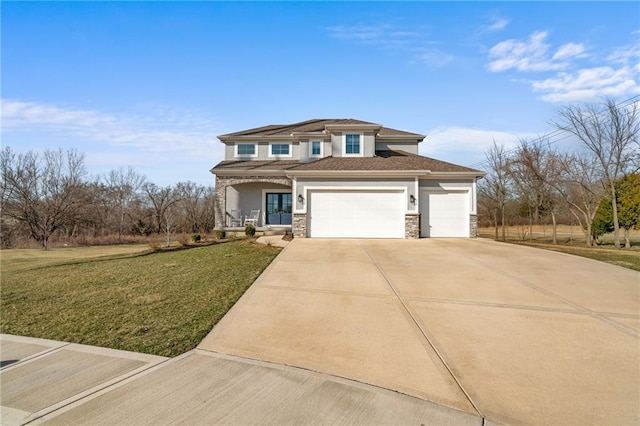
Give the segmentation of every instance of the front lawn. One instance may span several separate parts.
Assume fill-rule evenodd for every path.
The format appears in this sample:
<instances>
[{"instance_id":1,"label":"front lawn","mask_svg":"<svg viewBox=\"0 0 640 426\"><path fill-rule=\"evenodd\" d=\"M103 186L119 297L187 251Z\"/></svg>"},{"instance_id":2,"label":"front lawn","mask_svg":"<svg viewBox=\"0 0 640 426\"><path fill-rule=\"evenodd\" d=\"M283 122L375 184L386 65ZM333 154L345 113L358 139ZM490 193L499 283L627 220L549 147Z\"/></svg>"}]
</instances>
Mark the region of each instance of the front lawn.
<instances>
[{"instance_id":1,"label":"front lawn","mask_svg":"<svg viewBox=\"0 0 640 426\"><path fill-rule=\"evenodd\" d=\"M560 244L556 245L537 243L532 243L525 241L513 241L508 242L560 252L589 258L624 267L638 271L640 271L640 250L636 249L616 249L608 247L585 247L569 246Z\"/></svg>"},{"instance_id":2,"label":"front lawn","mask_svg":"<svg viewBox=\"0 0 640 426\"><path fill-rule=\"evenodd\" d=\"M64 249L71 253L52 264L45 262L31 262L13 254L8 256L2 255L2 274L0 332L5 333L93 345L166 356L175 356L193 348L201 341L275 257L280 249L244 241L228 243L168 252L126 254L116 258L108 257L86 258L83 253L84 248Z\"/></svg>"}]
</instances>

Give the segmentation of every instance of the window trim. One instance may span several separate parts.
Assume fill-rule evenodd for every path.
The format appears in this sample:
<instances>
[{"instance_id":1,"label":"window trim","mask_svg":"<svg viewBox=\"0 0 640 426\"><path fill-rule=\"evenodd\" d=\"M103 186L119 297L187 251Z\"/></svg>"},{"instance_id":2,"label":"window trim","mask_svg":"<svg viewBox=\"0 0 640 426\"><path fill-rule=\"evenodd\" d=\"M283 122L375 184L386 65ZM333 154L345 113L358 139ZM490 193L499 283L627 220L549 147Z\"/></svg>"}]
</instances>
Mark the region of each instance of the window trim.
<instances>
[{"instance_id":1,"label":"window trim","mask_svg":"<svg viewBox=\"0 0 640 426\"><path fill-rule=\"evenodd\" d=\"M292 152L293 148L291 143L285 142L270 142L269 145L269 157L274 158L288 158L292 157ZM289 148L289 153L287 154L273 154L272 150L274 145L287 145Z\"/></svg>"},{"instance_id":2,"label":"window trim","mask_svg":"<svg viewBox=\"0 0 640 426\"><path fill-rule=\"evenodd\" d=\"M324 142L321 140L310 140L309 143L309 157L312 158L319 158L323 157L324 146ZM313 143L317 141L320 145L320 153L318 154L314 154L313 151Z\"/></svg>"},{"instance_id":3,"label":"window trim","mask_svg":"<svg viewBox=\"0 0 640 426\"><path fill-rule=\"evenodd\" d=\"M238 142L234 144L234 153L236 158L254 158L258 156L258 144L253 142ZM254 147L254 154L240 154L238 149L240 145L253 145Z\"/></svg>"},{"instance_id":4,"label":"window trim","mask_svg":"<svg viewBox=\"0 0 640 426\"><path fill-rule=\"evenodd\" d=\"M360 133L352 132L344 132L342 136L342 153L343 157L364 157L364 133L358 132ZM359 142L360 146L359 153L346 153L346 143L347 135L359 135Z\"/></svg>"}]
</instances>

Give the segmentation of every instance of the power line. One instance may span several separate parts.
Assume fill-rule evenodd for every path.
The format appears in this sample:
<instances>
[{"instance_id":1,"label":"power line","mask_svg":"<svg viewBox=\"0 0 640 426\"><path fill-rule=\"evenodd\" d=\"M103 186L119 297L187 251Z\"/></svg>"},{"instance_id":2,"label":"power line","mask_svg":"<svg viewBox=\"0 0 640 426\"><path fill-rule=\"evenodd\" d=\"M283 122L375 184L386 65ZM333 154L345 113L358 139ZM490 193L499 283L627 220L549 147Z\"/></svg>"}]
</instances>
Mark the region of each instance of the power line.
<instances>
[{"instance_id":1,"label":"power line","mask_svg":"<svg viewBox=\"0 0 640 426\"><path fill-rule=\"evenodd\" d=\"M572 135L568 134L562 130L557 129L548 134L545 134L529 142L532 144L535 144L546 141L548 147L561 141L572 137ZM636 95L620 102L616 106L616 110L620 110L632 104L640 99L640 95ZM486 159L475 163L468 167L475 168L484 165L488 164L490 162ZM508 150L504 151L504 154L509 154L517 151L520 147L515 147ZM554 138L563 134L564 134L564 137L552 140Z\"/></svg>"}]
</instances>

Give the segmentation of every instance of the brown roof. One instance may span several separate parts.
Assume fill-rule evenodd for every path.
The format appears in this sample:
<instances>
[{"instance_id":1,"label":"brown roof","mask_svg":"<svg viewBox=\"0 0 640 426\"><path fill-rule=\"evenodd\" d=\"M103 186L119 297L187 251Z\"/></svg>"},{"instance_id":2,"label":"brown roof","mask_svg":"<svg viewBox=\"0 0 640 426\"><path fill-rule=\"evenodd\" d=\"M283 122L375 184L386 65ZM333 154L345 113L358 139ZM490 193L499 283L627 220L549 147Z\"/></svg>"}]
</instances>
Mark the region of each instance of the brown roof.
<instances>
[{"instance_id":1,"label":"brown roof","mask_svg":"<svg viewBox=\"0 0 640 426\"><path fill-rule=\"evenodd\" d=\"M295 168L301 164L298 160L281 160L259 161L252 161L240 160L238 161L223 161L216 165L212 170L250 171L254 170L259 171L290 170Z\"/></svg>"},{"instance_id":2,"label":"brown roof","mask_svg":"<svg viewBox=\"0 0 640 426\"><path fill-rule=\"evenodd\" d=\"M428 170L432 172L478 172L477 170L430 158L402 151L389 151L376 151L376 156L372 157L328 157L309 163L305 163L295 168L295 170L335 170L362 171L385 170L393 171L402 170Z\"/></svg>"},{"instance_id":3,"label":"brown roof","mask_svg":"<svg viewBox=\"0 0 640 426\"><path fill-rule=\"evenodd\" d=\"M247 171L254 170L258 171L279 170L304 171L419 171L428 170L432 172L476 172L480 174L484 173L474 169L402 151L376 151L376 157L326 157L316 161L305 163L290 160L262 161L224 161L215 166L212 170L213 172L222 170L237 171Z\"/></svg>"},{"instance_id":4,"label":"brown roof","mask_svg":"<svg viewBox=\"0 0 640 426\"><path fill-rule=\"evenodd\" d=\"M342 124L349 125L377 125L379 124L353 119L313 119L297 123L281 125L271 125L220 135L219 138L224 138L236 136L289 136L293 133L320 132L324 131L326 125L338 125ZM381 127L378 134L382 136L413 136L422 139L425 135L385 127Z\"/></svg>"}]
</instances>

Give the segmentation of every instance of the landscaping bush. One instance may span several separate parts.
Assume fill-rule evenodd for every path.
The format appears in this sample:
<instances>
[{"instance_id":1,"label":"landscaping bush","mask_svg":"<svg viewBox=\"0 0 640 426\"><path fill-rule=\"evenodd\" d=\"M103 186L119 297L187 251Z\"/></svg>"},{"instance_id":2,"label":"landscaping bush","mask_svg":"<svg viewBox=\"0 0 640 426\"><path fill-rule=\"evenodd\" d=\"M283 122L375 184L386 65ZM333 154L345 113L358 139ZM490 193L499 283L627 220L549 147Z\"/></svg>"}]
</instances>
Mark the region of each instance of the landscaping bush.
<instances>
[{"instance_id":1,"label":"landscaping bush","mask_svg":"<svg viewBox=\"0 0 640 426\"><path fill-rule=\"evenodd\" d=\"M252 225L247 225L245 229L245 234L249 237L253 238L256 232L256 228Z\"/></svg>"},{"instance_id":2,"label":"landscaping bush","mask_svg":"<svg viewBox=\"0 0 640 426\"><path fill-rule=\"evenodd\" d=\"M225 239L226 235L225 231L223 230L217 230L216 233L216 238L220 240Z\"/></svg>"},{"instance_id":3,"label":"landscaping bush","mask_svg":"<svg viewBox=\"0 0 640 426\"><path fill-rule=\"evenodd\" d=\"M183 246L183 247L188 245L190 241L187 235L188 234L179 234L177 238L178 241L181 246Z\"/></svg>"},{"instance_id":4,"label":"landscaping bush","mask_svg":"<svg viewBox=\"0 0 640 426\"><path fill-rule=\"evenodd\" d=\"M193 242L195 242L197 243L201 241L201 235L199 234L193 234L191 238Z\"/></svg>"},{"instance_id":5,"label":"landscaping bush","mask_svg":"<svg viewBox=\"0 0 640 426\"><path fill-rule=\"evenodd\" d=\"M160 248L160 242L159 238L155 237L149 239L148 244L152 252L158 252Z\"/></svg>"}]
</instances>

